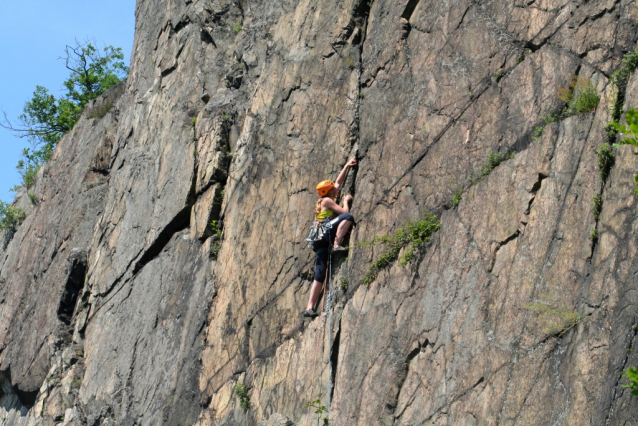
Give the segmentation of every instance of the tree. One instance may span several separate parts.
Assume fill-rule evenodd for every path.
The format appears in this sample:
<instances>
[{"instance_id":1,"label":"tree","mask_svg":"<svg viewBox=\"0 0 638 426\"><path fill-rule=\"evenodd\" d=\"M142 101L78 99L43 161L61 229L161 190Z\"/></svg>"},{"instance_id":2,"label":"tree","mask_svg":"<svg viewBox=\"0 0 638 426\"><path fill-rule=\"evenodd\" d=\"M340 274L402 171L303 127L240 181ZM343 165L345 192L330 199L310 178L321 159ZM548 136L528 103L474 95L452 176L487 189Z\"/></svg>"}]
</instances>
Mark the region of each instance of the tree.
<instances>
[{"instance_id":1,"label":"tree","mask_svg":"<svg viewBox=\"0 0 638 426\"><path fill-rule=\"evenodd\" d=\"M127 77L129 69L123 63L124 56L120 47L107 46L102 50L98 49L89 41L81 43L76 40L75 46L65 46L65 56L59 58L64 60L67 69L71 71L71 75L63 84L65 92L61 97L57 98L44 87L37 85L32 99L27 101L16 125L12 124L5 114L1 126L14 132L21 138L26 138L31 144L31 148L25 148L17 167L22 177L22 184L28 188L33 184L38 168L49 159L55 147L64 134L71 130L79 118L86 104L99 96L108 89Z\"/></svg>"}]
</instances>

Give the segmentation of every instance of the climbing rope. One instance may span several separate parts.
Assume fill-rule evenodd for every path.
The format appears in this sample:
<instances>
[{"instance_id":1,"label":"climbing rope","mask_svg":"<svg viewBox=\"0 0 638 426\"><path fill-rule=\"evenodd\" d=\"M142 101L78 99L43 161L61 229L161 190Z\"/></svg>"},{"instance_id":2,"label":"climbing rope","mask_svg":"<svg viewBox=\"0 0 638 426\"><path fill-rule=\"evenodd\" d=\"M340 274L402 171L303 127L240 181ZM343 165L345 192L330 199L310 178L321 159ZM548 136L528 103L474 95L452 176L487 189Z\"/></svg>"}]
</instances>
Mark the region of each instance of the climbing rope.
<instances>
[{"instance_id":1,"label":"climbing rope","mask_svg":"<svg viewBox=\"0 0 638 426\"><path fill-rule=\"evenodd\" d=\"M322 291L322 297L323 301L321 310L321 314L323 318L323 316L327 298L326 293L326 288L327 284L330 279L331 266L332 254L332 244L330 236L330 230L328 230L329 241L328 256L328 267L326 271L326 276L324 280ZM313 362L311 386L310 391L308 397L308 407L305 426L309 425L308 424L310 413L310 404L312 400L312 395L314 388L315 375L316 367L316 362L320 339L324 334L321 332L317 334L317 341L316 345L317 349L315 353ZM322 332L324 329L324 321L322 320L319 327Z\"/></svg>"},{"instance_id":2,"label":"climbing rope","mask_svg":"<svg viewBox=\"0 0 638 426\"><path fill-rule=\"evenodd\" d=\"M333 385L332 380L332 362L331 362L333 346L332 345L332 316L335 297L334 287L331 282L332 272L331 267L332 263L330 258L329 267L328 291L326 305L326 310L324 313L324 317L323 321L325 322L325 317L328 316L328 336L329 358L328 362L329 366L327 390L326 392L327 396L327 401L326 405L327 409L327 417L330 418L330 412L332 388Z\"/></svg>"}]
</instances>

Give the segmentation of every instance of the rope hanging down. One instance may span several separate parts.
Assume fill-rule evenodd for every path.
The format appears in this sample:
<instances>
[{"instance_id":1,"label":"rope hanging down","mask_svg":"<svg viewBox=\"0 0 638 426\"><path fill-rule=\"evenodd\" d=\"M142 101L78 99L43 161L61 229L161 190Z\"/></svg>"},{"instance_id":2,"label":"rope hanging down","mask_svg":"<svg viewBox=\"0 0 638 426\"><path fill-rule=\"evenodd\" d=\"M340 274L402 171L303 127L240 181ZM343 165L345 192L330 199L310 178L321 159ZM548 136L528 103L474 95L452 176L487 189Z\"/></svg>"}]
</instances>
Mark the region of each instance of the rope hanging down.
<instances>
[{"instance_id":1,"label":"rope hanging down","mask_svg":"<svg viewBox=\"0 0 638 426\"><path fill-rule=\"evenodd\" d=\"M321 310L322 320L319 327L321 332L317 334L317 340L315 353L313 363L311 385L310 391L308 397L308 407L305 425L307 426L309 420L312 397L314 386L316 366L316 362L320 339L323 335L324 325L323 317L324 311L326 304L326 285L330 279L330 275L332 259L332 248L330 244L329 251L328 267L326 271L326 277L324 278L324 282L322 290L322 297L323 301ZM328 230L329 237L329 241L331 241L330 235L330 231Z\"/></svg>"}]
</instances>

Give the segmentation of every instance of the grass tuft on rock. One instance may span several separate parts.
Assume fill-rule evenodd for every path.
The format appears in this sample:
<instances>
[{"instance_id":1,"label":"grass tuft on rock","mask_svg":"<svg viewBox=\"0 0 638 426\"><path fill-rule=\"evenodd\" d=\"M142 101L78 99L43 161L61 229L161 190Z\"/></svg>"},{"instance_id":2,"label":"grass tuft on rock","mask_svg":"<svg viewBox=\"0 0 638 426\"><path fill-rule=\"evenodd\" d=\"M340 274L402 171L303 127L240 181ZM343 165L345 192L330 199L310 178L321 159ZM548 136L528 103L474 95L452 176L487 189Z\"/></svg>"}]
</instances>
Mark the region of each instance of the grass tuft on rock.
<instances>
[{"instance_id":1,"label":"grass tuft on rock","mask_svg":"<svg viewBox=\"0 0 638 426\"><path fill-rule=\"evenodd\" d=\"M558 87L558 98L566 103L567 106L562 115L565 117L581 114L595 110L599 104L600 98L589 78L577 76L574 76L571 82L567 87Z\"/></svg>"},{"instance_id":2,"label":"grass tuft on rock","mask_svg":"<svg viewBox=\"0 0 638 426\"><path fill-rule=\"evenodd\" d=\"M556 302L548 297L541 296L542 302L532 302L524 307L529 311L537 314L543 327L543 332L550 335L555 335L560 338L568 331L582 321L583 315L580 313L556 306Z\"/></svg>"},{"instance_id":3,"label":"grass tuft on rock","mask_svg":"<svg viewBox=\"0 0 638 426\"><path fill-rule=\"evenodd\" d=\"M408 221L403 227L399 228L395 234L376 237L371 241L360 244L359 247L374 246L380 244L385 246L386 250L375 260L371 262L370 267L364 279L364 285L371 283L376 277L379 271L389 266L397 259L400 266L404 267L414 260L416 254L426 243L430 241L431 236L440 229L440 222L438 218L431 214L426 214L422 220L414 221Z\"/></svg>"},{"instance_id":4,"label":"grass tuft on rock","mask_svg":"<svg viewBox=\"0 0 638 426\"><path fill-rule=\"evenodd\" d=\"M234 386L234 391L236 395L239 399L241 407L245 414L249 410L251 406L247 388L243 383L239 382Z\"/></svg>"}]
</instances>

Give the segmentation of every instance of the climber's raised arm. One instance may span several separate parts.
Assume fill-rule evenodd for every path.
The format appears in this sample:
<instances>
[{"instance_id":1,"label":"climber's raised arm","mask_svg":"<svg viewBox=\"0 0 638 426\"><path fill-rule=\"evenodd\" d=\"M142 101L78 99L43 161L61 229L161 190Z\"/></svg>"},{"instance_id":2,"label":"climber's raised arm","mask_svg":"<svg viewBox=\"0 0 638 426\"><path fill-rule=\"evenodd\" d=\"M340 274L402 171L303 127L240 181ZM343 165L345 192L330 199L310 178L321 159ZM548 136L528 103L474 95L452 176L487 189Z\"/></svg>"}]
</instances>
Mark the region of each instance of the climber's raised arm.
<instances>
[{"instance_id":1,"label":"climber's raised arm","mask_svg":"<svg viewBox=\"0 0 638 426\"><path fill-rule=\"evenodd\" d=\"M347 173L348 168L355 166L357 163L356 157L355 159L354 157L348 161L344 166L334 183L335 188L338 189L340 188L344 181Z\"/></svg>"}]
</instances>

